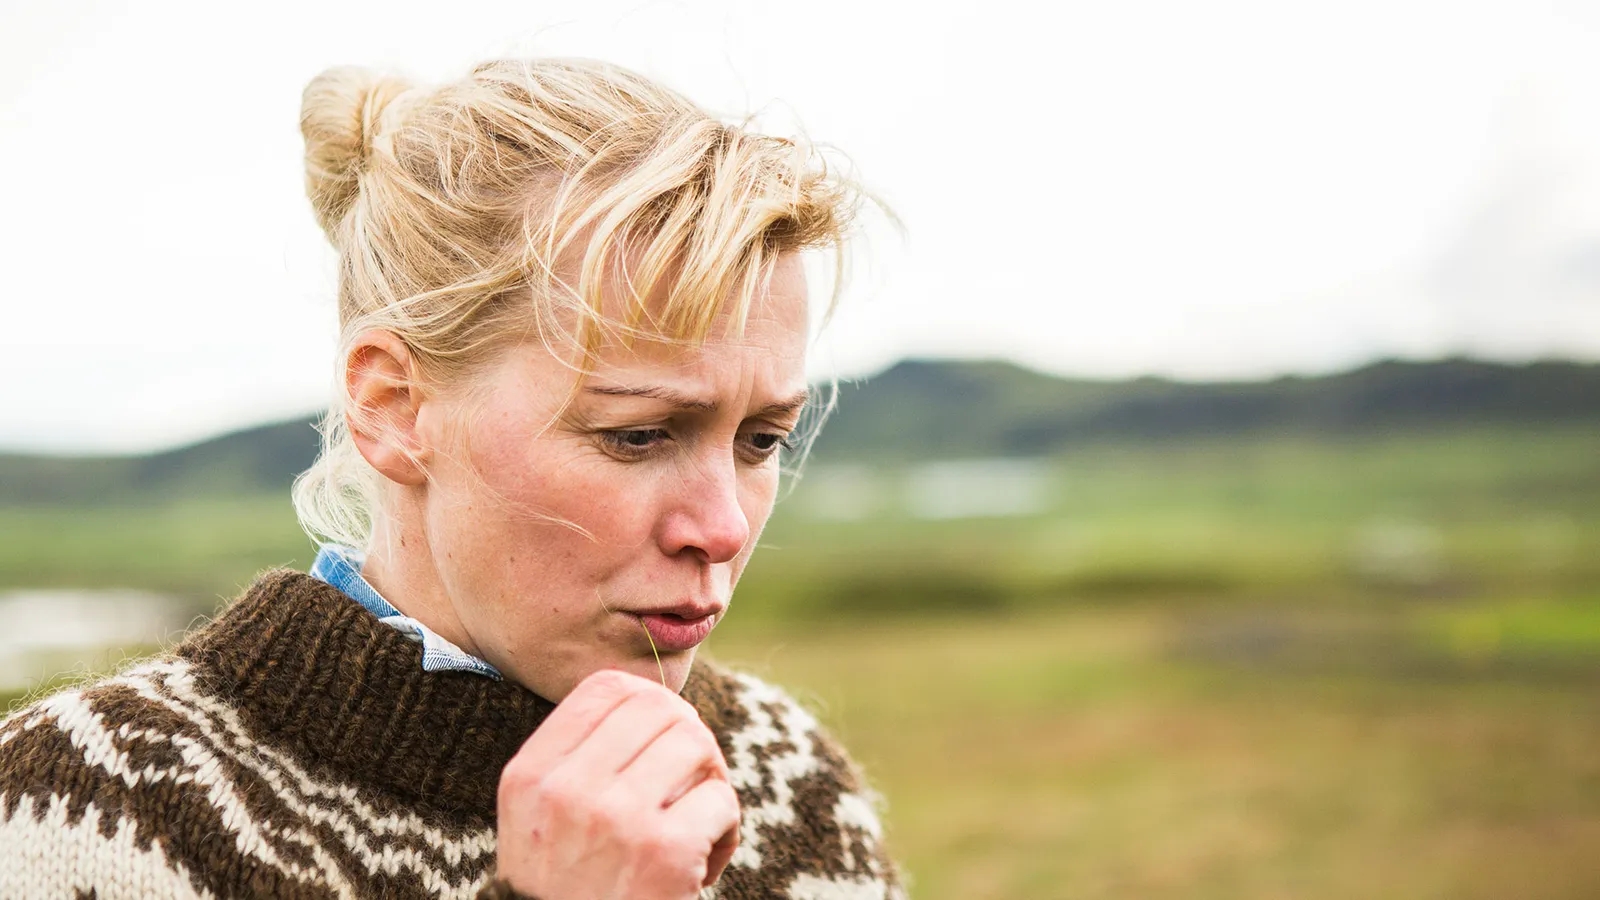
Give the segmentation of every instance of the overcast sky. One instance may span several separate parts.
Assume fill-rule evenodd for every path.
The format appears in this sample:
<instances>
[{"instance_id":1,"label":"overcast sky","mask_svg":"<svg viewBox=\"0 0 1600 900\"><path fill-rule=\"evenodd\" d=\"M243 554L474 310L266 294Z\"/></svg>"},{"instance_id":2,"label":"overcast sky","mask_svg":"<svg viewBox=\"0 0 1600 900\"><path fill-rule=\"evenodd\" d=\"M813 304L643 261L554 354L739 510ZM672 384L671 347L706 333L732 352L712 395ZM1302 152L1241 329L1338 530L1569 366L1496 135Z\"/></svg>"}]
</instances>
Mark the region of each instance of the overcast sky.
<instances>
[{"instance_id":1,"label":"overcast sky","mask_svg":"<svg viewBox=\"0 0 1600 900\"><path fill-rule=\"evenodd\" d=\"M132 3L6 3L0 13L0 170L7 174L0 228L0 448L91 452L157 448L318 407L332 378L332 261L303 196L297 115L301 87L322 68L340 63L396 67L426 81L455 76L483 57L512 54L594 55L636 68L729 115L764 109L778 129L798 120L812 137L838 145L907 224L904 242L882 230L817 359L818 371L865 375L905 356L1005 357L1055 372L1105 377L1149 373L1208 379L1336 370L1382 356L1428 357L1463 352L1502 358L1600 358L1600 5L1526 2L1119 2L1115 3L631 2Z\"/></svg>"}]
</instances>

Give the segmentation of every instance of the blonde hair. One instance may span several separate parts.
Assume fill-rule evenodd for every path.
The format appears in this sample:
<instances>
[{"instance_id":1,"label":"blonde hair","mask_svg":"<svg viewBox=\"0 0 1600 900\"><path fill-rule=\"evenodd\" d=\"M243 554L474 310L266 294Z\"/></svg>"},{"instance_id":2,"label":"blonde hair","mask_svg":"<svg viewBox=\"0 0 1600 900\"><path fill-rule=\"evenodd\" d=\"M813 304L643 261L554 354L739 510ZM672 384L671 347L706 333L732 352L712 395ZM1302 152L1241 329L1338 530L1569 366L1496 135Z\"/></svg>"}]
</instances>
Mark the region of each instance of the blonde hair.
<instances>
[{"instance_id":1,"label":"blonde hair","mask_svg":"<svg viewBox=\"0 0 1600 900\"><path fill-rule=\"evenodd\" d=\"M720 121L671 90L619 67L590 60L498 60L478 66L464 79L431 89L361 69L339 68L319 74L304 91L300 125L306 143L306 187L319 223L339 254L338 301L342 351L366 329L386 329L405 343L428 378L456 384L502 347L527 339L575 350L586 360L606 336L698 342L721 320L739 330L779 254L825 247L839 256L864 194L817 146ZM362 547L370 536L380 480L353 446L347 419L354 411L341 388L323 424L323 449L315 465L295 481L294 504L303 528L312 535ZM622 315L602 313L602 290L607 286L626 297ZM645 297L665 298L647 309Z\"/></svg>"}]
</instances>

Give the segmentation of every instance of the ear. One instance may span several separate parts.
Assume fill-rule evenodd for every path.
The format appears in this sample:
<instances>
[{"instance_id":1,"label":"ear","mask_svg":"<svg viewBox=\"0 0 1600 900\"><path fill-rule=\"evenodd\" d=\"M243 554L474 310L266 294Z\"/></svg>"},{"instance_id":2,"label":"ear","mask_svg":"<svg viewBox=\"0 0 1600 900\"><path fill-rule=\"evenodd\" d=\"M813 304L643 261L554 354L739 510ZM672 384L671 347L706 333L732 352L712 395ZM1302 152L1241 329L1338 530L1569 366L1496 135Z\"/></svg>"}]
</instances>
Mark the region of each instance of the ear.
<instances>
[{"instance_id":1,"label":"ear","mask_svg":"<svg viewBox=\"0 0 1600 900\"><path fill-rule=\"evenodd\" d=\"M399 484L412 486L424 484L431 449L418 426L419 412L426 395L408 347L391 332L375 329L362 333L351 345L346 356L345 388L348 399L347 424L356 447L366 461L384 477Z\"/></svg>"}]
</instances>

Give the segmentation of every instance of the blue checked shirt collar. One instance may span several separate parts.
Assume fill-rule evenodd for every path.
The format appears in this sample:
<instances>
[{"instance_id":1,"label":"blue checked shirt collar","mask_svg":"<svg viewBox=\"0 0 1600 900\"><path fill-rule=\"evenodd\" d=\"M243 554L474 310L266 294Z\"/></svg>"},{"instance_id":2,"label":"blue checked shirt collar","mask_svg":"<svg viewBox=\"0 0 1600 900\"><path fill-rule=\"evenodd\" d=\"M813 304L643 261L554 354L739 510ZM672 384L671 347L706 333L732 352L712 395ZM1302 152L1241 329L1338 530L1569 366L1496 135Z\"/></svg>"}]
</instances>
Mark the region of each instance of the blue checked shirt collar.
<instances>
[{"instance_id":1,"label":"blue checked shirt collar","mask_svg":"<svg viewBox=\"0 0 1600 900\"><path fill-rule=\"evenodd\" d=\"M426 671L465 671L501 681L501 673L487 662L466 652L433 631L419 621L404 615L384 598L360 573L365 557L360 551L344 545L330 543L322 545L308 574L340 590L368 610L384 624L390 626L423 645L422 667Z\"/></svg>"}]
</instances>

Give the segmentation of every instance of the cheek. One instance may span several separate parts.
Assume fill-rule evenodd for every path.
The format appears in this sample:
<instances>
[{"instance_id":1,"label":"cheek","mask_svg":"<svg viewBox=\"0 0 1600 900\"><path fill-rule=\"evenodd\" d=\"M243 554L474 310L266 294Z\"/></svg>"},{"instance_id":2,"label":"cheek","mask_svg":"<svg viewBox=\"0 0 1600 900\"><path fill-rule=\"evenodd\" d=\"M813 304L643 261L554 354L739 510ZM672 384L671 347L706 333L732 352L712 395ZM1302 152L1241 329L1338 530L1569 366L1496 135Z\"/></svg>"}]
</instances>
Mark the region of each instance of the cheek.
<instances>
[{"instance_id":1,"label":"cheek","mask_svg":"<svg viewBox=\"0 0 1600 900\"><path fill-rule=\"evenodd\" d=\"M503 521L537 521L550 516L565 517L579 510L592 485L582 466L577 464L579 454L550 437L527 433L522 429L507 428L503 433L486 435L471 444L469 460L472 472L477 476L476 492L483 503L494 507Z\"/></svg>"},{"instance_id":2,"label":"cheek","mask_svg":"<svg viewBox=\"0 0 1600 900\"><path fill-rule=\"evenodd\" d=\"M752 471L741 485L741 507L748 523L753 537L758 536L773 511L780 483L780 477L777 468L773 467ZM751 545L752 549L755 543L752 539Z\"/></svg>"},{"instance_id":3,"label":"cheek","mask_svg":"<svg viewBox=\"0 0 1600 900\"><path fill-rule=\"evenodd\" d=\"M579 453L532 459L503 471L499 491L508 501L505 516L498 517L501 527L514 534L519 543L539 547L539 554L557 566L556 578L567 572L589 572L612 565L618 556L634 553L650 540L660 478L652 480L644 467L630 469Z\"/></svg>"}]
</instances>

